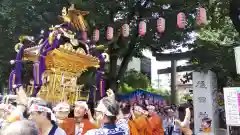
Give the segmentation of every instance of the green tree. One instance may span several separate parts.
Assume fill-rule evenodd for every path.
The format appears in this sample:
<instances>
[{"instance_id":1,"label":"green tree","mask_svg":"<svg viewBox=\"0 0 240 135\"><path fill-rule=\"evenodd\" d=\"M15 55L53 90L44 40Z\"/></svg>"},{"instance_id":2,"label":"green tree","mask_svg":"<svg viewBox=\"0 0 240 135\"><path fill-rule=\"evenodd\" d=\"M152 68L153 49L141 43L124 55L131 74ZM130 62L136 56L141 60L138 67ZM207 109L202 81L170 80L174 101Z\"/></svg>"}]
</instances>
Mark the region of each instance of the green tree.
<instances>
[{"instance_id":1,"label":"green tree","mask_svg":"<svg viewBox=\"0 0 240 135\"><path fill-rule=\"evenodd\" d=\"M182 0L178 1L164 0L153 1L151 0L141 1L103 0L94 1L84 0L72 0L72 2L76 4L76 7L82 10L90 11L90 13L87 17L87 21L89 22L89 34L95 28L100 29L101 35L101 40L97 43L104 44L107 51L110 57L109 70L108 77L108 86L114 90L118 90L118 82L121 83L124 77L124 73L126 72L128 64L133 56L138 57L142 56L141 51L144 49L150 49L155 52L161 52L166 49L178 48L183 45L185 46L189 45L185 42L190 39L189 33L192 32L195 25L193 18L197 1L193 0L184 1ZM176 17L179 12L184 12L189 19L190 20L187 27L183 30L176 28ZM156 21L159 16L165 17L166 21L166 30L164 34L160 35L157 33L156 26ZM138 37L138 29L137 25L141 20L145 20L147 23L147 34L143 37ZM125 23L130 24L131 35L127 38L123 38L120 33L121 25ZM106 32L105 30L107 26L112 26L114 29L114 39L111 41L107 41L105 38ZM123 59L118 70L117 66L117 59Z\"/></svg>"},{"instance_id":2,"label":"green tree","mask_svg":"<svg viewBox=\"0 0 240 135\"><path fill-rule=\"evenodd\" d=\"M140 72L133 69L131 69L127 71L124 75L122 82L120 83L119 92L120 93L130 93L138 89L140 89L147 90L150 86L151 88L150 80L147 76Z\"/></svg>"},{"instance_id":3,"label":"green tree","mask_svg":"<svg viewBox=\"0 0 240 135\"><path fill-rule=\"evenodd\" d=\"M155 89L151 87L150 87L146 90L149 92L159 95L163 96L165 100L170 101L170 97L171 95L169 90L161 89Z\"/></svg>"},{"instance_id":4,"label":"green tree","mask_svg":"<svg viewBox=\"0 0 240 135\"><path fill-rule=\"evenodd\" d=\"M146 88L150 87L150 80L147 76L140 72L133 69L132 69L128 71L124 74L124 76L122 82L127 84L129 86L135 89L148 89Z\"/></svg>"},{"instance_id":5,"label":"green tree","mask_svg":"<svg viewBox=\"0 0 240 135\"><path fill-rule=\"evenodd\" d=\"M180 99L180 102L185 102L189 100L192 100L192 95L188 93L187 93L183 95L182 95Z\"/></svg>"},{"instance_id":6,"label":"green tree","mask_svg":"<svg viewBox=\"0 0 240 135\"><path fill-rule=\"evenodd\" d=\"M0 49L0 85L6 84L10 71L11 67L9 61L15 58L15 54L14 47L17 42L19 36L23 34L30 35L35 35L40 34L40 30L44 29L45 31L50 26L59 22L57 17L61 12L62 7L67 5L69 1L60 0L62 1L40 0L33 1L31 0L14 0L16 1L1 0L0 3L1 8L0 17L0 38L1 36Z\"/></svg>"},{"instance_id":7,"label":"green tree","mask_svg":"<svg viewBox=\"0 0 240 135\"><path fill-rule=\"evenodd\" d=\"M226 5L230 7L229 8L230 13L229 14L232 21L235 27L239 34L240 32L240 27L239 23L240 25L239 14L240 1L236 0L230 0L230 6L228 5Z\"/></svg>"},{"instance_id":8,"label":"green tree","mask_svg":"<svg viewBox=\"0 0 240 135\"><path fill-rule=\"evenodd\" d=\"M198 65L198 68L195 70L203 71L212 70L217 74L219 87L221 88L225 86L230 86L234 85L234 80L238 82L239 79L236 73L235 61L233 48L239 44L239 36L232 23L229 16L229 1L217 1L209 7L208 12L209 16L209 21L208 25L197 32L197 38L194 43L193 50L194 48L193 58L191 62Z\"/></svg>"},{"instance_id":9,"label":"green tree","mask_svg":"<svg viewBox=\"0 0 240 135\"><path fill-rule=\"evenodd\" d=\"M125 83L122 83L120 86L118 93L121 94L127 94L135 91L137 89L132 88L132 87Z\"/></svg>"},{"instance_id":10,"label":"green tree","mask_svg":"<svg viewBox=\"0 0 240 135\"><path fill-rule=\"evenodd\" d=\"M94 28L99 28L101 31L101 39L98 44L104 44L106 49L110 55L109 72L107 76L109 87L117 91L118 86L117 82L122 81L124 73L126 72L127 66L133 56L139 57L142 56L141 51L144 49L150 49L155 52L161 52L166 49L170 49L189 45L185 42L190 39L189 33L192 33L194 27L193 18L195 11L196 4L198 0L186 0L188 1L180 0L176 1L168 0L162 0L154 1L148 0L144 1L100 0L96 1L88 0L72 0L71 2L76 4L76 7L85 10L90 11L90 13L87 17L87 21L89 22L89 35ZM59 23L57 17L61 12L62 7L67 5L69 1L52 1L48 0L34 1L30 0L12 1L2 0L1 3L2 10L0 13L0 29L1 37L0 50L2 62L0 69L2 81L7 79L9 71L8 61L14 58L14 52L13 48L18 36L23 33L24 34L37 35L42 28L48 28L50 25ZM183 30L178 29L176 26L176 17L179 12L185 12L189 20L188 26ZM156 32L156 18L162 15L166 20L166 30L164 34L160 35ZM138 28L137 25L141 20L145 20L147 23L147 35L141 38L137 33ZM129 23L130 25L131 33L129 38L124 38L120 36L120 31L122 23ZM106 26L112 26L115 30L114 38L112 41L108 41L104 38L106 34L105 32ZM119 69L117 71L117 60L121 58L122 62Z\"/></svg>"}]
</instances>

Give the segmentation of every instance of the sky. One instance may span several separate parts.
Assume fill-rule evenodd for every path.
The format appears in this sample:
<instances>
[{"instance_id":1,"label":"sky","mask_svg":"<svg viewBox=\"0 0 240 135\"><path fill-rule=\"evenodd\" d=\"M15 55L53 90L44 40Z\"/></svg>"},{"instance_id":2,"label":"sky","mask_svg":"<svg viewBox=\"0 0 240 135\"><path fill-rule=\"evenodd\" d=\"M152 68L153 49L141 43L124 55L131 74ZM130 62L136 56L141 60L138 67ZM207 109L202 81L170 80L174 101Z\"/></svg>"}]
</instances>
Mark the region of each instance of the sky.
<instances>
[{"instance_id":1,"label":"sky","mask_svg":"<svg viewBox=\"0 0 240 135\"><path fill-rule=\"evenodd\" d=\"M155 57L153 57L151 51L145 50L143 52L144 56L145 56L151 59L151 80L152 84L156 83L156 81L158 78L157 70L160 69L164 69L170 67L171 67L171 62L169 61L157 61ZM177 66L181 66L180 65L182 66L187 65L188 60L181 60L177 61ZM160 75L161 78L166 77L166 83L167 83L167 79L170 79L168 78L167 77L168 76ZM189 50L185 48L182 48L183 53L184 52ZM167 51L166 52L167 54Z\"/></svg>"},{"instance_id":2,"label":"sky","mask_svg":"<svg viewBox=\"0 0 240 135\"><path fill-rule=\"evenodd\" d=\"M152 57L152 52L148 50L143 50L143 54L146 58L147 57L151 59L151 80L152 84L156 83L156 80L160 79L159 78L158 73L157 75L157 70L160 69L164 69L170 67L171 67L171 62L169 61L161 61L161 62L156 60L156 59L153 55ZM187 65L188 60L181 60L177 61L177 66L183 66ZM191 36L191 40L187 42L189 43L193 43L196 39L196 34L197 33L193 32L189 35ZM180 49L181 51L182 52L191 51L187 48L185 48L179 47L181 48L177 48L176 50ZM174 50L165 50L165 51L161 53L167 53L174 52ZM167 81L166 82L168 81L166 80L170 78L165 75L160 75L161 79L162 78L168 77L166 79L162 79Z\"/></svg>"}]
</instances>

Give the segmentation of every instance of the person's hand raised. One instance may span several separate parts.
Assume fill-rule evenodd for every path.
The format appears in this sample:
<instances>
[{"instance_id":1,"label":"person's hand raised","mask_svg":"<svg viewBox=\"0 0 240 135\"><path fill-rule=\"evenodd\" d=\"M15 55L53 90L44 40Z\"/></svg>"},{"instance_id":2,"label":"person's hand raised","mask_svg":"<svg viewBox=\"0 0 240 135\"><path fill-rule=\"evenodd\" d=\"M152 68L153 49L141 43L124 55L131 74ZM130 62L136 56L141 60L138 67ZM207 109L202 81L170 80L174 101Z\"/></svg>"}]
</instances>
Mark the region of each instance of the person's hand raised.
<instances>
[{"instance_id":1,"label":"person's hand raised","mask_svg":"<svg viewBox=\"0 0 240 135\"><path fill-rule=\"evenodd\" d=\"M108 97L110 97L115 95L112 89L108 89L106 93Z\"/></svg>"},{"instance_id":2,"label":"person's hand raised","mask_svg":"<svg viewBox=\"0 0 240 135\"><path fill-rule=\"evenodd\" d=\"M191 113L189 108L186 108L185 113L186 113L185 116L184 121L181 122L181 121L177 119L175 120L174 120L177 125L181 127L180 128L185 135L192 135L192 132L190 128L190 123Z\"/></svg>"},{"instance_id":3,"label":"person's hand raised","mask_svg":"<svg viewBox=\"0 0 240 135\"><path fill-rule=\"evenodd\" d=\"M106 93L108 98L112 98L110 99L115 100L115 95L112 89L108 89Z\"/></svg>"},{"instance_id":4,"label":"person's hand raised","mask_svg":"<svg viewBox=\"0 0 240 135\"><path fill-rule=\"evenodd\" d=\"M18 103L19 104L27 106L28 102L28 98L23 88L23 86L18 87L20 88L16 88L17 97Z\"/></svg>"}]
</instances>

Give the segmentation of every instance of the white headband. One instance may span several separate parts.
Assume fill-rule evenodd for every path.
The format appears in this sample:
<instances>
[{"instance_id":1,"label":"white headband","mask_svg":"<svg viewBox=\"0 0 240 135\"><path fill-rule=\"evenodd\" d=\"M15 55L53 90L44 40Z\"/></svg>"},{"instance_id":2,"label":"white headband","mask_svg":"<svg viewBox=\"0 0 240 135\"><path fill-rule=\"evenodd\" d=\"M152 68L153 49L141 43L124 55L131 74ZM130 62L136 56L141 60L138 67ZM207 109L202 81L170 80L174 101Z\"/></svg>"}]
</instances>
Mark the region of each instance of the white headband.
<instances>
[{"instance_id":1,"label":"white headband","mask_svg":"<svg viewBox=\"0 0 240 135\"><path fill-rule=\"evenodd\" d=\"M97 107L98 108L95 108L96 111L103 112L105 115L110 116L115 116L115 115L108 111L108 110L104 104L103 103L101 99Z\"/></svg>"},{"instance_id":2,"label":"white headband","mask_svg":"<svg viewBox=\"0 0 240 135\"><path fill-rule=\"evenodd\" d=\"M51 109L46 107L34 104L32 104L29 110L30 114L32 112L47 112L51 114L51 120L56 121L56 118Z\"/></svg>"},{"instance_id":3,"label":"white headband","mask_svg":"<svg viewBox=\"0 0 240 135\"><path fill-rule=\"evenodd\" d=\"M64 102L57 104L56 107L55 107L52 109L56 112L69 112L70 110L70 105Z\"/></svg>"},{"instance_id":4,"label":"white headband","mask_svg":"<svg viewBox=\"0 0 240 135\"><path fill-rule=\"evenodd\" d=\"M140 113L144 113L144 109L143 111L142 107L138 106L136 106L135 105L134 110Z\"/></svg>"},{"instance_id":5,"label":"white headband","mask_svg":"<svg viewBox=\"0 0 240 135\"><path fill-rule=\"evenodd\" d=\"M88 105L87 105L86 101L76 101L75 104L75 106L80 106L86 108L84 109L88 109Z\"/></svg>"},{"instance_id":6,"label":"white headband","mask_svg":"<svg viewBox=\"0 0 240 135\"><path fill-rule=\"evenodd\" d=\"M147 109L151 110L155 110L155 107L151 105L150 105L146 107L148 108Z\"/></svg>"}]
</instances>

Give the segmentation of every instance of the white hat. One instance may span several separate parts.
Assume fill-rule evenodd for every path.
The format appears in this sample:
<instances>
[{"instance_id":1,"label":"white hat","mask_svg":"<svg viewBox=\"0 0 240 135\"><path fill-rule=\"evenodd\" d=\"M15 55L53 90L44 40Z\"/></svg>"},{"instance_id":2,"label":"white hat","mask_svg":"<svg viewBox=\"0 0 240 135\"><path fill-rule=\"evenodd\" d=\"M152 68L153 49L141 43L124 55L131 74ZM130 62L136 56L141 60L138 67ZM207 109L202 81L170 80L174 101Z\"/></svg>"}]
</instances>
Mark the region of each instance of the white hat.
<instances>
[{"instance_id":1,"label":"white hat","mask_svg":"<svg viewBox=\"0 0 240 135\"><path fill-rule=\"evenodd\" d=\"M113 101L111 99L109 100L108 98L104 98L102 99L101 99L97 107L96 109L95 107L95 111L98 111L103 113L107 116L117 116L115 114L107 109L107 106L110 105L110 106L115 104L113 103L117 101L110 102ZM104 102L105 101L107 102Z\"/></svg>"},{"instance_id":2,"label":"white hat","mask_svg":"<svg viewBox=\"0 0 240 135\"><path fill-rule=\"evenodd\" d=\"M36 104L32 104L29 110L30 114L32 112L47 112L51 114L51 120L56 121L56 118L51 109L47 107L41 106Z\"/></svg>"},{"instance_id":3,"label":"white hat","mask_svg":"<svg viewBox=\"0 0 240 135\"><path fill-rule=\"evenodd\" d=\"M155 106L151 105L150 105L146 107L148 108L146 109L151 110L155 110Z\"/></svg>"},{"instance_id":4,"label":"white hat","mask_svg":"<svg viewBox=\"0 0 240 135\"><path fill-rule=\"evenodd\" d=\"M70 105L68 103L62 102L60 103L59 103L56 105L57 106L52 109L56 112L69 112L70 110Z\"/></svg>"},{"instance_id":5,"label":"white hat","mask_svg":"<svg viewBox=\"0 0 240 135\"><path fill-rule=\"evenodd\" d=\"M86 108L84 109L88 109L88 106L86 101L76 101L75 104L75 106L80 106Z\"/></svg>"}]
</instances>

